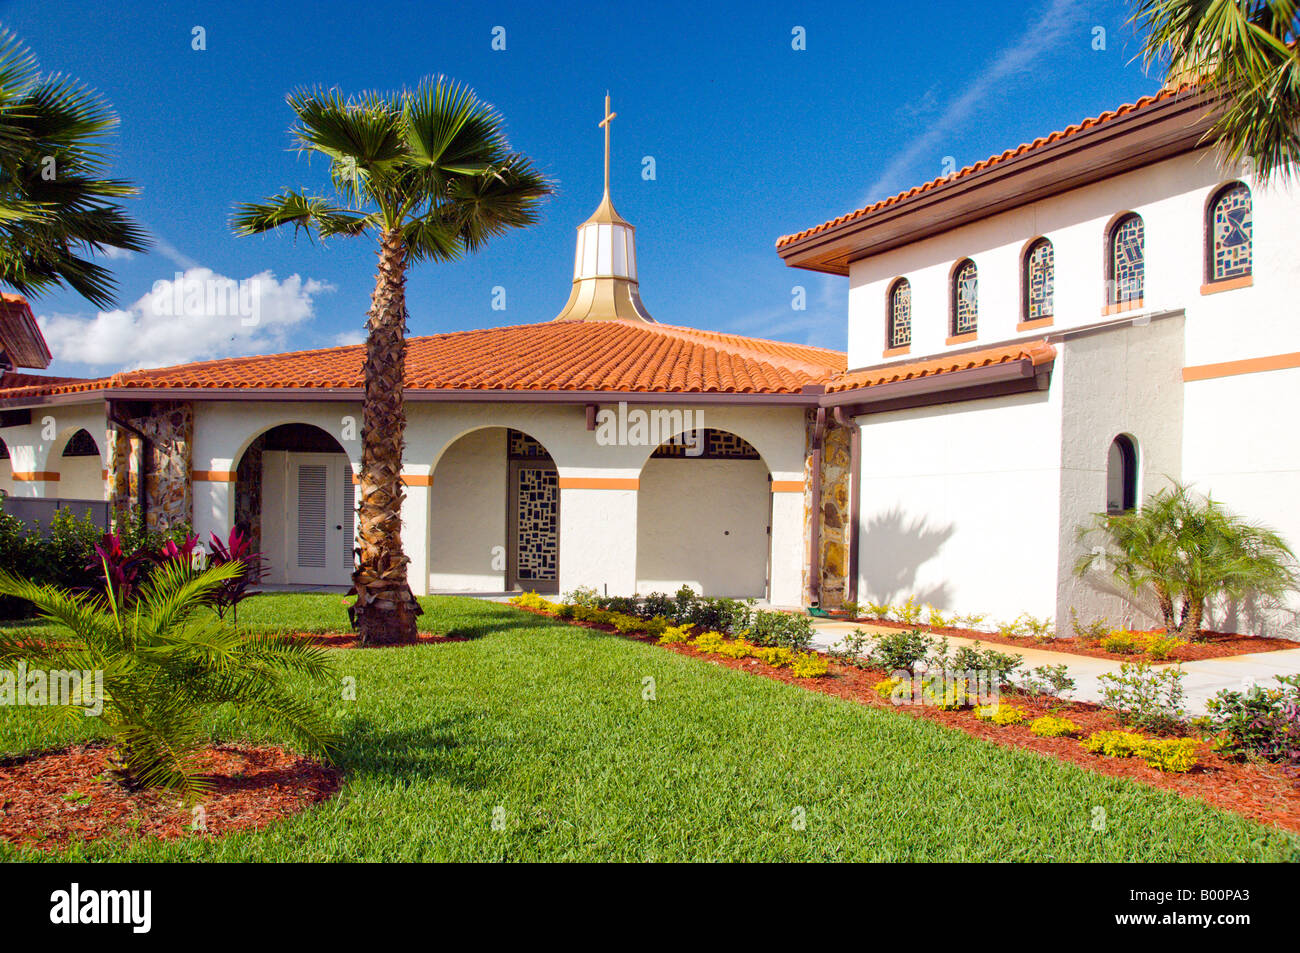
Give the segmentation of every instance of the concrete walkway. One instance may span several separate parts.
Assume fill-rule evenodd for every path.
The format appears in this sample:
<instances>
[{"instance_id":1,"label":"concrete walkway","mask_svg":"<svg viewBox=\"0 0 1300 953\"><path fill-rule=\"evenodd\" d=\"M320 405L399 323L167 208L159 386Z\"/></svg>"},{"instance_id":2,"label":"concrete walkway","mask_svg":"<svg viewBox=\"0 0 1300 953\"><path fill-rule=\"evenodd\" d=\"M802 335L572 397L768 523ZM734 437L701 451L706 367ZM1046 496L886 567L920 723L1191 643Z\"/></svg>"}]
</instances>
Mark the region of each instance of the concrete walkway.
<instances>
[{"instance_id":1,"label":"concrete walkway","mask_svg":"<svg viewBox=\"0 0 1300 953\"><path fill-rule=\"evenodd\" d=\"M1185 674L1183 684L1186 692L1184 706L1190 716L1206 714L1205 702L1221 690L1242 690L1252 681L1266 688L1275 686L1274 676L1300 674L1300 645L1295 649L1178 663ZM1077 701L1100 702L1099 675L1118 672L1122 663L1094 657L1030 648L1021 648L985 641L981 647L1023 656L1022 671L1046 665L1065 664L1070 675L1076 682L1076 688L1070 697ZM814 620L813 646L824 651L841 646L846 635L858 630L883 633L900 630L868 623L851 623L829 620ZM973 644L975 640L948 636L951 649Z\"/></svg>"}]
</instances>

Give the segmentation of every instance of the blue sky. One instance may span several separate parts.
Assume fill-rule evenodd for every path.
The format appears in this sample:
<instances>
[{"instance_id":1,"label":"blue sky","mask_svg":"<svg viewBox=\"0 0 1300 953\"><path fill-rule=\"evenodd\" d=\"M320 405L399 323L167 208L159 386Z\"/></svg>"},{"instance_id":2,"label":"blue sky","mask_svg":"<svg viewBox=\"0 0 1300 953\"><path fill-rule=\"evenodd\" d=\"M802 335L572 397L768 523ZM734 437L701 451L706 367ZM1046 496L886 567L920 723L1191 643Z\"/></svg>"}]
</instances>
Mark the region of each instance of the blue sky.
<instances>
[{"instance_id":1,"label":"blue sky","mask_svg":"<svg viewBox=\"0 0 1300 953\"><path fill-rule=\"evenodd\" d=\"M129 209L158 240L151 253L110 261L120 282L119 312L104 315L72 294L50 294L33 301L56 354L54 373L89 374L148 364L321 346L359 339L373 283L374 248L366 238L316 244L288 233L238 239L227 226L232 205L289 187L326 188L325 168L288 152L286 91L305 85L392 89L441 72L471 86L505 115L513 147L528 153L559 186L537 227L510 235L463 263L418 266L407 283L411 334L546 321L564 305L571 277L574 229L599 202L602 154L599 121L607 88L614 100L612 194L619 211L636 226L642 298L659 321L840 348L845 346L847 280L788 269L774 252L775 239L938 175L947 156L961 166L1158 89L1139 63L1126 0L1028 0L1002 3L686 4L485 4L280 2L125 5L39 1L0 4L0 21L33 48L45 70L67 72L101 91L120 113L114 171L143 189ZM256 328L226 316L162 327L142 300L158 282L195 267L237 280L268 273L275 278ZM790 307L795 285L807 288L807 310ZM792 29L806 30L806 50L792 50ZM644 156L655 157L656 179L641 178ZM492 310L494 286L505 288L505 311ZM490 48L496 26L505 27L505 51ZM206 50L191 49L196 25L205 31ZM1105 50L1094 49L1097 27L1105 30Z\"/></svg>"}]
</instances>

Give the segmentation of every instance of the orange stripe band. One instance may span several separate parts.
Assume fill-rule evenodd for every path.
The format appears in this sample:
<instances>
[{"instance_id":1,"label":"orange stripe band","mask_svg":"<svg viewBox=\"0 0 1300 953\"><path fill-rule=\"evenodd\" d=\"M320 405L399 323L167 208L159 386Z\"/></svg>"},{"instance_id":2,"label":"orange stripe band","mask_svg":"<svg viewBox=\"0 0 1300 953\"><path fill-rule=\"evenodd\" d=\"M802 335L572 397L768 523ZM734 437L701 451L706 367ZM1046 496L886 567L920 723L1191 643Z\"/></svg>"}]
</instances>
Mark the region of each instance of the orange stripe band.
<instances>
[{"instance_id":1,"label":"orange stripe band","mask_svg":"<svg viewBox=\"0 0 1300 953\"><path fill-rule=\"evenodd\" d=\"M559 488L584 489L604 489L637 490L639 486L639 478L598 478L576 477L560 477L558 482Z\"/></svg>"},{"instance_id":2,"label":"orange stripe band","mask_svg":"<svg viewBox=\"0 0 1300 953\"><path fill-rule=\"evenodd\" d=\"M199 482L220 482L233 483L236 479L236 473L232 471L202 471L196 470L192 472L192 480Z\"/></svg>"},{"instance_id":3,"label":"orange stripe band","mask_svg":"<svg viewBox=\"0 0 1300 953\"><path fill-rule=\"evenodd\" d=\"M803 492L805 488L805 481L774 481L770 484L772 492Z\"/></svg>"},{"instance_id":4,"label":"orange stripe band","mask_svg":"<svg viewBox=\"0 0 1300 953\"><path fill-rule=\"evenodd\" d=\"M56 482L60 480L60 474L57 472L43 471L35 471L31 472L13 472L11 476L13 480L21 482Z\"/></svg>"},{"instance_id":5,"label":"orange stripe band","mask_svg":"<svg viewBox=\"0 0 1300 953\"><path fill-rule=\"evenodd\" d=\"M1300 367L1300 351L1266 357L1187 367L1183 371L1183 381L1193 381L1211 379L1244 374Z\"/></svg>"}]
</instances>

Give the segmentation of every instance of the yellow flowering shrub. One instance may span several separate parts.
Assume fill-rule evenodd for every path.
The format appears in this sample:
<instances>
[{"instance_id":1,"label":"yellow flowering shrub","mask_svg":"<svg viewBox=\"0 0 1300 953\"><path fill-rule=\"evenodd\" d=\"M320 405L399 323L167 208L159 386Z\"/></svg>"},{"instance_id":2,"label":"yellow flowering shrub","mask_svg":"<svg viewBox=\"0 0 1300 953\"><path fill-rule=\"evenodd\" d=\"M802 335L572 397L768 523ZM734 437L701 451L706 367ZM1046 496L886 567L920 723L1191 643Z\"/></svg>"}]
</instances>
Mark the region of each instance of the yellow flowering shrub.
<instances>
[{"instance_id":1,"label":"yellow flowering shrub","mask_svg":"<svg viewBox=\"0 0 1300 953\"><path fill-rule=\"evenodd\" d=\"M1050 715L1045 715L1034 720L1030 725L1031 734L1044 737L1054 737L1071 736L1079 733L1079 728L1068 719Z\"/></svg>"},{"instance_id":2,"label":"yellow flowering shrub","mask_svg":"<svg viewBox=\"0 0 1300 953\"><path fill-rule=\"evenodd\" d=\"M1018 707L999 703L992 705L976 707L975 712L977 719L991 722L1001 726L1025 723L1028 719L1026 711Z\"/></svg>"},{"instance_id":3,"label":"yellow flowering shrub","mask_svg":"<svg viewBox=\"0 0 1300 953\"><path fill-rule=\"evenodd\" d=\"M941 686L927 685L923 688L923 693L928 703L935 706L944 711L953 711L968 707L972 704L971 697L968 690L968 681L964 679L945 679Z\"/></svg>"},{"instance_id":4,"label":"yellow flowering shrub","mask_svg":"<svg viewBox=\"0 0 1300 953\"><path fill-rule=\"evenodd\" d=\"M692 640L689 644L700 651L708 653L717 653L725 643L725 638L722 633L714 631L706 631Z\"/></svg>"},{"instance_id":5,"label":"yellow flowering shrub","mask_svg":"<svg viewBox=\"0 0 1300 953\"><path fill-rule=\"evenodd\" d=\"M655 637L661 636L669 627L669 620L662 616L655 616L652 618L643 622L644 631L649 635Z\"/></svg>"},{"instance_id":6,"label":"yellow flowering shrub","mask_svg":"<svg viewBox=\"0 0 1300 953\"><path fill-rule=\"evenodd\" d=\"M789 665L795 660L795 652L787 646L773 646L771 647L756 647L751 654L756 658L767 664L778 668Z\"/></svg>"},{"instance_id":7,"label":"yellow flowering shrub","mask_svg":"<svg viewBox=\"0 0 1300 953\"><path fill-rule=\"evenodd\" d=\"M669 644L688 643L691 637L690 632L692 626L688 625L670 626L663 629L658 638L658 644Z\"/></svg>"},{"instance_id":8,"label":"yellow flowering shrub","mask_svg":"<svg viewBox=\"0 0 1300 953\"><path fill-rule=\"evenodd\" d=\"M743 659L751 656L756 646L742 638L730 642L726 642L717 649L714 654L733 659Z\"/></svg>"},{"instance_id":9,"label":"yellow flowering shrub","mask_svg":"<svg viewBox=\"0 0 1300 953\"><path fill-rule=\"evenodd\" d=\"M790 665L792 674L799 678L813 678L822 677L828 674L829 660L824 656L815 652L803 652L797 654Z\"/></svg>"},{"instance_id":10,"label":"yellow flowering shrub","mask_svg":"<svg viewBox=\"0 0 1300 953\"><path fill-rule=\"evenodd\" d=\"M891 697L898 686L903 683L903 679L895 677L890 677L876 683L873 687L876 692L882 697L887 699Z\"/></svg>"},{"instance_id":11,"label":"yellow flowering shrub","mask_svg":"<svg viewBox=\"0 0 1300 953\"><path fill-rule=\"evenodd\" d=\"M558 612L561 606L546 599L534 592L524 592L511 598L510 603L521 607L550 612Z\"/></svg>"},{"instance_id":12,"label":"yellow flowering shrub","mask_svg":"<svg viewBox=\"0 0 1300 953\"><path fill-rule=\"evenodd\" d=\"M614 625L619 634L627 634L644 631L646 627L645 621L635 616L616 612L609 614L608 622Z\"/></svg>"},{"instance_id":13,"label":"yellow flowering shrub","mask_svg":"<svg viewBox=\"0 0 1300 953\"><path fill-rule=\"evenodd\" d=\"M1163 772L1186 773L1199 763L1196 753L1198 742L1193 738L1180 739L1146 739L1135 753L1150 766Z\"/></svg>"},{"instance_id":14,"label":"yellow flowering shrub","mask_svg":"<svg viewBox=\"0 0 1300 953\"><path fill-rule=\"evenodd\" d=\"M1120 730L1098 731L1080 741L1081 746L1090 752L1118 758L1126 758L1137 754L1147 739L1141 733Z\"/></svg>"}]
</instances>

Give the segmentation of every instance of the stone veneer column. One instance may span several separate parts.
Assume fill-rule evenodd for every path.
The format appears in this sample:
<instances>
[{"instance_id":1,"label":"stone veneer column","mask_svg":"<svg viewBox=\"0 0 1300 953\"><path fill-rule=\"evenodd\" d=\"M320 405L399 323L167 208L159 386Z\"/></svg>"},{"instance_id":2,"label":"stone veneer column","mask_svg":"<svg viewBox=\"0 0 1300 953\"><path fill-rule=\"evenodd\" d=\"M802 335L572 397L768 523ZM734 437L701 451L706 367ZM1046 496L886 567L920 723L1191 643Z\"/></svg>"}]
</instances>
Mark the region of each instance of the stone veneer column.
<instances>
[{"instance_id":1,"label":"stone veneer column","mask_svg":"<svg viewBox=\"0 0 1300 953\"><path fill-rule=\"evenodd\" d=\"M193 436L193 409L189 402L153 402L144 416L129 416L129 423L148 438L150 450L144 475L139 474L139 438L122 428L110 426L108 489L116 525L124 515L134 513L137 506L140 479L144 480L147 503L147 530L163 532L181 525L191 525L193 518L193 498L191 478Z\"/></svg>"},{"instance_id":2,"label":"stone veneer column","mask_svg":"<svg viewBox=\"0 0 1300 953\"><path fill-rule=\"evenodd\" d=\"M847 589L850 524L850 479L851 471L850 448L851 435L849 429L838 426L828 418L822 444L820 512L814 515L819 520L821 604L822 608L839 608L843 603ZM807 593L813 520L812 505L813 457L813 443L816 413L810 410L806 415L804 517L803 549L805 556L802 573L803 593Z\"/></svg>"}]
</instances>

